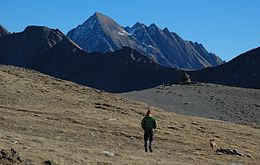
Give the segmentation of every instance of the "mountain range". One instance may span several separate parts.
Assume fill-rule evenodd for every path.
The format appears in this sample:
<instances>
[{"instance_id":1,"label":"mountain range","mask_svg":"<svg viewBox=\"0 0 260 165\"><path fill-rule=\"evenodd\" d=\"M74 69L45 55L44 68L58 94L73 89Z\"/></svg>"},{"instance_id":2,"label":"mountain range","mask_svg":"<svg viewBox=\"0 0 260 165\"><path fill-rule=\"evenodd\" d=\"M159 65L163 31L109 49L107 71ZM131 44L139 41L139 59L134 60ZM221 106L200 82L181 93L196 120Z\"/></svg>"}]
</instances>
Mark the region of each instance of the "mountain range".
<instances>
[{"instance_id":1,"label":"mountain range","mask_svg":"<svg viewBox=\"0 0 260 165\"><path fill-rule=\"evenodd\" d=\"M28 26L23 32L10 34L0 37L0 63L33 69L49 75L76 82L81 84L111 92L119 92L142 89L151 87L165 83L170 83L177 82L180 76L181 72L173 68L164 67L156 63L133 49L126 47L114 52L100 53L89 53L84 51L76 44L64 35L61 31L41 26Z\"/></svg>"},{"instance_id":2,"label":"mountain range","mask_svg":"<svg viewBox=\"0 0 260 165\"><path fill-rule=\"evenodd\" d=\"M132 27L123 27L107 16L97 12L83 23L84 24L78 26L67 33L67 37L71 39L81 47L88 52L112 52L120 49L125 46L136 50L162 66L189 69L201 69L207 67L216 66L222 64L223 62L219 57L212 53L209 53L203 46L203 45L196 42L187 41L182 39L178 34L171 32L166 28L162 30L156 25L154 23L148 26L138 22Z\"/></svg>"},{"instance_id":3,"label":"mountain range","mask_svg":"<svg viewBox=\"0 0 260 165\"><path fill-rule=\"evenodd\" d=\"M163 66L155 62L146 56L132 48L126 47L116 51L103 53L101 52L89 53L80 48L79 46L67 37L58 29L52 29L42 26L27 26L23 32L4 35L0 36L0 64L5 64L28 68L36 70L46 74L95 88L111 92L124 92L149 88L164 84L178 83L179 80L184 71L177 69ZM193 81L216 83L243 87L256 88L260 88L260 47L240 55L229 62L216 67L207 68L197 71L186 71L191 77Z\"/></svg>"}]
</instances>

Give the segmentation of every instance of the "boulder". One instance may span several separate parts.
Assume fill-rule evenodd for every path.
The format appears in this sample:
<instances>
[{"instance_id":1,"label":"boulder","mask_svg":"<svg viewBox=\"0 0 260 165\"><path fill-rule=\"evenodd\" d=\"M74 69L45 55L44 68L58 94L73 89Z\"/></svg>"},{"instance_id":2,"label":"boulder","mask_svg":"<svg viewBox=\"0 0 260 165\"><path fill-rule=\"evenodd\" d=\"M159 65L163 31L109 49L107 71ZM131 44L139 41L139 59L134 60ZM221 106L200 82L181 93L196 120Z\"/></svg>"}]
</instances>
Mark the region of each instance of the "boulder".
<instances>
[{"instance_id":1,"label":"boulder","mask_svg":"<svg viewBox=\"0 0 260 165\"><path fill-rule=\"evenodd\" d=\"M179 83L182 84L191 84L191 79L189 75L185 72L184 72L182 76L180 78Z\"/></svg>"},{"instance_id":2,"label":"boulder","mask_svg":"<svg viewBox=\"0 0 260 165\"><path fill-rule=\"evenodd\" d=\"M215 151L217 152L221 152L219 153L230 155L234 155L243 156L244 154L240 152L236 149L222 148L220 148Z\"/></svg>"},{"instance_id":3,"label":"boulder","mask_svg":"<svg viewBox=\"0 0 260 165\"><path fill-rule=\"evenodd\" d=\"M8 150L2 149L0 151L0 164L8 164L17 163L21 163L23 160L16 150L12 149Z\"/></svg>"}]
</instances>

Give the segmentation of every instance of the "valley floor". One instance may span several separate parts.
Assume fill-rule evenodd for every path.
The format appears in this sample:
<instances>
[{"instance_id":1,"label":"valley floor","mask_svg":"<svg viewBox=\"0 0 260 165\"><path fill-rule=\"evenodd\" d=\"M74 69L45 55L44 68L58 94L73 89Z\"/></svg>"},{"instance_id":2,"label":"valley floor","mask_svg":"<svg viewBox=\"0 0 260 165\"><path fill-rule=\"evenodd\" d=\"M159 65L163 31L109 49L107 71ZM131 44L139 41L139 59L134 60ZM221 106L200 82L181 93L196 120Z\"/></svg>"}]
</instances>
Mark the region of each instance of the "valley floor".
<instances>
[{"instance_id":1,"label":"valley floor","mask_svg":"<svg viewBox=\"0 0 260 165\"><path fill-rule=\"evenodd\" d=\"M184 85L160 86L146 90L136 91L120 94L123 96L130 99L138 101L142 101L153 106L160 107L165 110L171 112L175 112L179 114L191 116L196 116L240 123L260 124L260 89L250 89L234 87L225 86L223 85L198 83L200 84Z\"/></svg>"},{"instance_id":2,"label":"valley floor","mask_svg":"<svg viewBox=\"0 0 260 165\"><path fill-rule=\"evenodd\" d=\"M57 79L29 70L14 67L0 66L0 149L4 149L8 150L13 148L22 157L22 162L10 163L10 161L0 156L0 164L8 163L13 164L42 164L48 160L57 164L150 164L178 164L182 165L189 164L221 164L228 165L232 163L249 164L259 164L260 160L260 129L258 120L252 125L235 123L198 117L186 116L178 115L173 112L166 112L159 108L153 107L154 115L158 123L158 129L155 134L154 149L154 153L145 153L143 149L142 129L140 127L140 122L146 112L148 104L140 102L128 100L119 95L110 94L105 92L85 87L69 82ZM218 147L227 148L235 148L245 154L249 154L253 157L218 154L210 148L209 143L210 138L216 139ZM183 91L182 95L184 104L179 106L179 111L183 111L181 107L191 106L187 93ZM116 154L114 156L104 155L103 151L110 151ZM254 91L246 96L255 94L259 97L259 91ZM192 90L196 91L203 90L194 86ZM157 89L160 91L166 92L165 89ZM209 90L209 101L212 94ZM219 96L213 96L212 102L214 102L214 98ZM229 102L224 102L223 105L229 104Z\"/></svg>"}]
</instances>

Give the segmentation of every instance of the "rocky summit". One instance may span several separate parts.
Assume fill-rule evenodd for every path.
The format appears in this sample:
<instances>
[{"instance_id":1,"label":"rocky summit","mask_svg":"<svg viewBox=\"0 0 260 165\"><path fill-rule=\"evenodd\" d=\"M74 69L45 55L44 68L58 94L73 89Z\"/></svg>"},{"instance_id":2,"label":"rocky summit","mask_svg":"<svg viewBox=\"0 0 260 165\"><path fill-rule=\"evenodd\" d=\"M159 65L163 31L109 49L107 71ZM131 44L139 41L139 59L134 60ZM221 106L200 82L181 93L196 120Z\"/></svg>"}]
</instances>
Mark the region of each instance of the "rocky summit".
<instances>
[{"instance_id":1,"label":"rocky summit","mask_svg":"<svg viewBox=\"0 0 260 165\"><path fill-rule=\"evenodd\" d=\"M120 49L124 46L127 46L140 52L159 64L163 66L188 69L201 69L207 67L216 66L223 63L221 59L213 53L209 53L200 43L183 40L180 36L175 33L171 32L166 28L162 30L154 23L149 26L147 26L141 23L137 23L132 27L123 27L118 24L112 19L100 13L96 13L88 19L81 25L80 25L68 32L67 36L88 52L95 52L99 51L104 52L111 52Z\"/></svg>"}]
</instances>

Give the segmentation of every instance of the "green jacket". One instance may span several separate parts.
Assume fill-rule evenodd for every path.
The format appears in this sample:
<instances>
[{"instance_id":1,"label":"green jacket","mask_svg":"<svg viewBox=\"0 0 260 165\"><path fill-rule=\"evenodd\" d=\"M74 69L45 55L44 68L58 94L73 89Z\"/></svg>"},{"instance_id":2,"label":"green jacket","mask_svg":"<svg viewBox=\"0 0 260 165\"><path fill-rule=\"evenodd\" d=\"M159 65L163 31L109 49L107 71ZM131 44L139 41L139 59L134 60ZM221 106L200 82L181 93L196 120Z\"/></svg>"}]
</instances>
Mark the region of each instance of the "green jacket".
<instances>
[{"instance_id":1,"label":"green jacket","mask_svg":"<svg viewBox=\"0 0 260 165\"><path fill-rule=\"evenodd\" d=\"M151 116L146 116L142 119L141 126L143 129L149 128L147 129L156 129L157 125L156 127L156 122L155 118L154 118Z\"/></svg>"}]
</instances>

